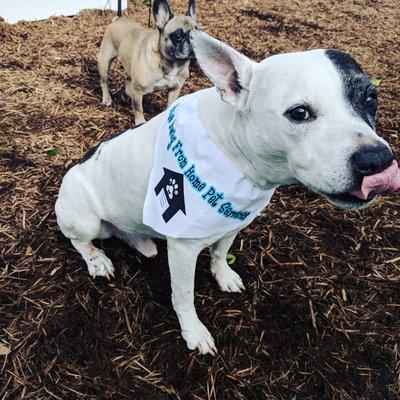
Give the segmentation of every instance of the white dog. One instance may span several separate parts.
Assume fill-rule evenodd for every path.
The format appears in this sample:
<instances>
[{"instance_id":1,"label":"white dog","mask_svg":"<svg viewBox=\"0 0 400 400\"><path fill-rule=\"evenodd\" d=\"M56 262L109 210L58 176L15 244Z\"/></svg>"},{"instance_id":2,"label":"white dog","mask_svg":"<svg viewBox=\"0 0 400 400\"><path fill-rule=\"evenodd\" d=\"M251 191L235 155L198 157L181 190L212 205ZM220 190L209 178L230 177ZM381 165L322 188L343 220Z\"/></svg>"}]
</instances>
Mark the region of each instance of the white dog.
<instances>
[{"instance_id":1,"label":"white dog","mask_svg":"<svg viewBox=\"0 0 400 400\"><path fill-rule=\"evenodd\" d=\"M156 256L157 248L151 238L163 237L167 240L172 289L172 302L189 349L197 348L203 354L216 352L213 338L197 316L194 304L194 283L196 260L201 250L211 245L211 271L223 291L240 292L244 287L241 279L226 263L226 254L238 231L247 225L268 202L276 186L299 182L344 209L356 209L371 203L376 194L395 191L400 185L400 172L387 143L374 132L377 95L374 86L355 61L347 55L336 51L323 50L277 55L256 63L223 43L199 31L192 31L191 39L198 63L216 87L182 97L173 107L141 126L123 133L101 144L68 172L64 178L56 205L57 221L62 231L86 261L91 276L114 276L113 265L103 252L92 244L94 238L104 239L113 235L125 240L147 257ZM174 172L154 160L174 165Z\"/></svg>"}]
</instances>

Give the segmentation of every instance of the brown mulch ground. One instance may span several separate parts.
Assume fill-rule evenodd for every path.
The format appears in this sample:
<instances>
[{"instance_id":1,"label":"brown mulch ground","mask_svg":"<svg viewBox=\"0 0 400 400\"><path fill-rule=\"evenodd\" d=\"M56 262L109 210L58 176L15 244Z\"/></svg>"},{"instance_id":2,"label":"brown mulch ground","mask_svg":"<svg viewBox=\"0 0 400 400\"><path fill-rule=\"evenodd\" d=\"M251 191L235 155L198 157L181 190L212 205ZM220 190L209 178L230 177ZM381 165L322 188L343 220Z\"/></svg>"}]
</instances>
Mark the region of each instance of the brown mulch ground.
<instances>
[{"instance_id":1,"label":"brown mulch ground","mask_svg":"<svg viewBox=\"0 0 400 400\"><path fill-rule=\"evenodd\" d=\"M160 255L154 260L145 259L116 239L99 243L117 266L115 281L91 280L81 258L57 229L53 207L62 175L87 149L113 133L132 126L128 99L123 91L121 68L113 67L112 91L115 103L110 109L101 106L95 55L103 31L115 14L90 10L72 18L53 18L47 21L9 25L0 21L0 191L1 197L0 234L0 398L9 399L294 399L396 399L399 394L399 305L400 221L398 196L384 197L369 209L355 213L342 213L302 187L281 188L264 214L240 235L231 251L238 257L233 267L242 275L248 291L242 295L221 293L207 269L208 252L200 257L196 283L196 305L200 316L214 336L220 352L217 358L199 356L185 348L171 304L165 245L160 241ZM279 52L319 47L336 48L351 53L370 74L381 79L380 93L379 131L400 155L400 118L399 45L400 37L398 0L364 1L273 0L265 1L202 1L198 1L199 24L207 31L257 60ZM148 118L166 107L162 94L152 94L144 101ZM187 93L209 84L196 66L183 92ZM130 6L132 17L146 25L148 9L139 1ZM174 0L173 8L186 7L185 1ZM60 154L51 155L54 147Z\"/></svg>"}]
</instances>

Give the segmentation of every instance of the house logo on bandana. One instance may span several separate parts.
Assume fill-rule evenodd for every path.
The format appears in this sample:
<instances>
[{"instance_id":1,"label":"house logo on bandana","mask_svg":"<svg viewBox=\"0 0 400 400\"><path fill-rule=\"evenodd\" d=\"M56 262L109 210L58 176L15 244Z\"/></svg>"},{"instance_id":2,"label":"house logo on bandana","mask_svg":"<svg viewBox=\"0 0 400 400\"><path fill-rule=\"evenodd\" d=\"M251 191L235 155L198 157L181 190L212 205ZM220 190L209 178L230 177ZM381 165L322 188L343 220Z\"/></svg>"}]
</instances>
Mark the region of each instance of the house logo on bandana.
<instances>
[{"instance_id":1,"label":"house logo on bandana","mask_svg":"<svg viewBox=\"0 0 400 400\"><path fill-rule=\"evenodd\" d=\"M178 173L163 167L164 172L163 176L154 189L156 195L161 209L164 210L162 214L165 223L168 223L177 212L181 211L186 215L185 208L184 190L183 181L183 174Z\"/></svg>"},{"instance_id":2,"label":"house logo on bandana","mask_svg":"<svg viewBox=\"0 0 400 400\"><path fill-rule=\"evenodd\" d=\"M207 135L198 114L198 100L205 91L200 91L180 98L168 109L159 129L155 147L153 164L143 210L143 222L160 234L175 238L202 238L217 234L226 233L238 230L249 224L269 202L275 190L262 190L249 181L224 153L215 145Z\"/></svg>"}]
</instances>

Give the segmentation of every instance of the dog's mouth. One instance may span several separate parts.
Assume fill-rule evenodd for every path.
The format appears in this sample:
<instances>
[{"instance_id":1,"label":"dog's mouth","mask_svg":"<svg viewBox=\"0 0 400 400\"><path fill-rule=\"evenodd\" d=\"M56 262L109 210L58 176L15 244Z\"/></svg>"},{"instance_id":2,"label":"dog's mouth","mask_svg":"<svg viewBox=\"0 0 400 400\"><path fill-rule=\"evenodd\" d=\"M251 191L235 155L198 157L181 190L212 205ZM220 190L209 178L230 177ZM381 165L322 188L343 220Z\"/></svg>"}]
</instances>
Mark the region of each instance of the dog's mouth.
<instances>
[{"instance_id":1,"label":"dog's mouth","mask_svg":"<svg viewBox=\"0 0 400 400\"><path fill-rule=\"evenodd\" d=\"M348 209L356 209L365 207L369 205L373 201L374 201L378 194L372 194L365 199L360 199L359 197L355 196L348 192L342 192L344 193L334 194L320 193L325 197L333 204L341 208Z\"/></svg>"},{"instance_id":2,"label":"dog's mouth","mask_svg":"<svg viewBox=\"0 0 400 400\"><path fill-rule=\"evenodd\" d=\"M180 62L184 62L193 59L195 59L195 55L193 49L190 47L189 49L185 48L179 48L173 47L166 50L165 58L173 62L173 61Z\"/></svg>"},{"instance_id":3,"label":"dog's mouth","mask_svg":"<svg viewBox=\"0 0 400 400\"><path fill-rule=\"evenodd\" d=\"M191 49L189 55L188 54L187 59L195 59L196 57L195 58L195 54L193 50L194 49Z\"/></svg>"},{"instance_id":4,"label":"dog's mouth","mask_svg":"<svg viewBox=\"0 0 400 400\"><path fill-rule=\"evenodd\" d=\"M370 175L364 176L359 184L355 187L345 192L336 194L321 193L333 203L345 208L358 208L366 206L374 200L378 194L392 193L400 188L400 170L397 161L393 160L391 164L380 172Z\"/></svg>"},{"instance_id":5,"label":"dog's mouth","mask_svg":"<svg viewBox=\"0 0 400 400\"><path fill-rule=\"evenodd\" d=\"M184 41L186 42L181 43L181 44L175 51L174 57L179 60L187 60L194 59L195 55L192 47L189 42Z\"/></svg>"}]
</instances>

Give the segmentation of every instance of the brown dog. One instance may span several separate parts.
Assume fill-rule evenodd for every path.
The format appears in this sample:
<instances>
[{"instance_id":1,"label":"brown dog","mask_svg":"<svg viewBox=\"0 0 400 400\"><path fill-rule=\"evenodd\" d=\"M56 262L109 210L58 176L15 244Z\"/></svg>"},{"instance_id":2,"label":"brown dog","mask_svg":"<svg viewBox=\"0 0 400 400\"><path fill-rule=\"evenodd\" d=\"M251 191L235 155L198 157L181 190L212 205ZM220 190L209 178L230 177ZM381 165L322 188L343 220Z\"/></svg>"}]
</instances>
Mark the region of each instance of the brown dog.
<instances>
[{"instance_id":1,"label":"brown dog","mask_svg":"<svg viewBox=\"0 0 400 400\"><path fill-rule=\"evenodd\" d=\"M118 18L111 24L106 29L97 58L102 92L102 104L109 106L112 102L107 81L109 68L114 58L119 57L125 70L128 75L125 86L126 92L132 100L136 125L145 122L142 103L143 95L156 91L168 90L168 106L178 98L182 86L189 75L189 62L194 56L189 39L189 33L196 27L195 18L195 0L189 0L187 15L173 16L167 0L155 0L153 4L153 13L157 29L147 29L127 18Z\"/></svg>"}]
</instances>

